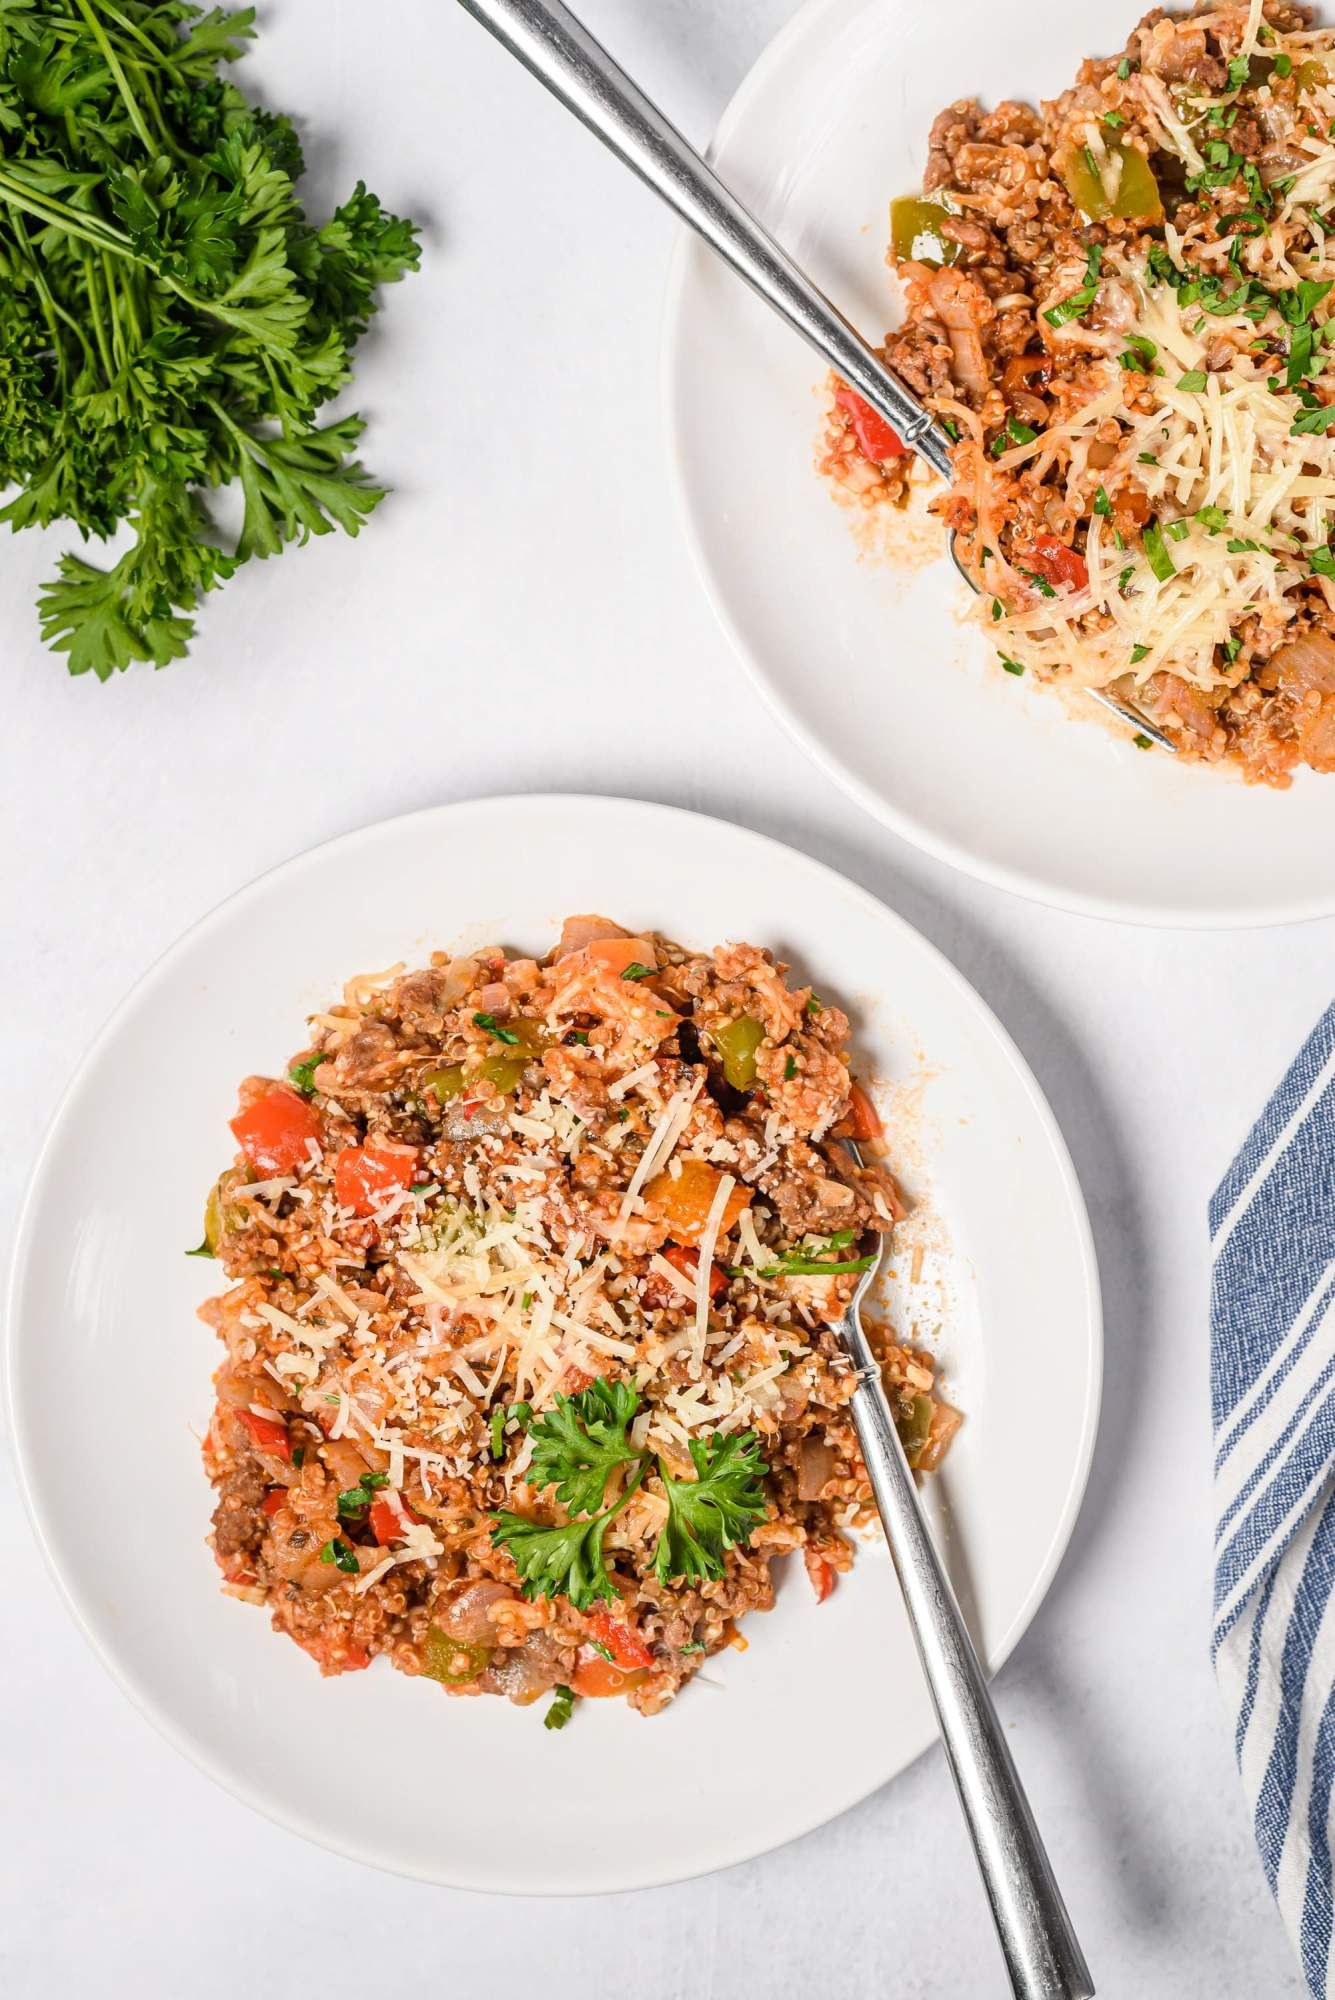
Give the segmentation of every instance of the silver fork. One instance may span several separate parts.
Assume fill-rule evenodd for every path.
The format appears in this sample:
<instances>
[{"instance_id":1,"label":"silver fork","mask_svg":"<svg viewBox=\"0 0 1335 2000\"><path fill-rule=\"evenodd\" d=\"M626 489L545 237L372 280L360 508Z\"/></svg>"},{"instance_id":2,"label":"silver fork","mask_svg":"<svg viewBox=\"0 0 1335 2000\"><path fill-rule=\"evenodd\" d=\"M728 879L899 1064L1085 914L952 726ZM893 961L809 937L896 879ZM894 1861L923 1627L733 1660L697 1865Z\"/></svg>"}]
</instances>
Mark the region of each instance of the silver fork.
<instances>
[{"instance_id":1,"label":"silver fork","mask_svg":"<svg viewBox=\"0 0 1335 2000\"><path fill-rule=\"evenodd\" d=\"M861 1275L838 1332L859 1376L850 1407L864 1459L1012 1985L1019 2000L1085 2000L1095 1989L1008 1747L976 1653L932 1539L875 1360L862 1325L861 1304L879 1274L888 1239L881 1236L875 1264ZM857 1145L844 1142L856 1165L863 1164Z\"/></svg>"},{"instance_id":2,"label":"silver fork","mask_svg":"<svg viewBox=\"0 0 1335 2000\"><path fill-rule=\"evenodd\" d=\"M892 371L642 92L560 0L461 0L461 4L691 227L894 428L901 439L945 481L951 480L950 442L928 408ZM1088 696L1159 747L1175 753L1177 744L1144 713L1103 690L1086 689ZM958 557L952 531L949 551L957 569L976 593L979 587Z\"/></svg>"}]
</instances>

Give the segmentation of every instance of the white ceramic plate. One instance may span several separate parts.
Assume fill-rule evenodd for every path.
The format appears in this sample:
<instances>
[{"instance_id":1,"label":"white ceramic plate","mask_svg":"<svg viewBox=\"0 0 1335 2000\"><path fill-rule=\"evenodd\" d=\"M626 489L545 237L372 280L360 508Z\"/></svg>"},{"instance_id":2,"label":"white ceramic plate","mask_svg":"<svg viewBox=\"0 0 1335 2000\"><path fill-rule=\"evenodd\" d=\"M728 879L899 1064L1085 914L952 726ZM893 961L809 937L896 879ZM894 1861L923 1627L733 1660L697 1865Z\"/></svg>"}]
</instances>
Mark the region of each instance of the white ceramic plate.
<instances>
[{"instance_id":1,"label":"white ceramic plate","mask_svg":"<svg viewBox=\"0 0 1335 2000\"><path fill-rule=\"evenodd\" d=\"M693 238L683 238L669 291L665 360L669 436L690 536L707 591L746 665L780 717L821 766L865 806L918 845L994 884L1073 909L1137 922L1239 926L1321 916L1335 911L1335 779L1304 772L1287 794L1244 785L1230 775L1139 750L1112 724L1070 722L1056 698L1000 672L979 635L962 632L957 615L966 590L945 561L909 576L861 556L849 520L812 469L824 370L803 343ZM930 121L954 97L1049 97L1070 83L1083 56L1116 48L1145 9L1142 0L1035 0L1022 17L990 0L808 0L754 68L722 120L712 154L722 174L857 326L876 341L895 317L885 255L890 197L920 187Z\"/></svg>"},{"instance_id":2,"label":"white ceramic plate","mask_svg":"<svg viewBox=\"0 0 1335 2000\"><path fill-rule=\"evenodd\" d=\"M731 825L637 802L556 797L476 801L393 820L315 850L253 884L200 923L146 976L93 1047L59 1111L38 1165L19 1236L10 1321L13 1418L26 1491L47 1554L88 1637L137 1704L178 1747L233 1792L288 1826L357 1858L461 1888L585 1893L659 1883L747 1858L823 1822L901 1770L933 1738L933 1723L884 1548L873 1544L819 1610L799 1567L782 1581L776 1611L748 1622L749 1651L710 1662L707 1680L650 1723L618 1703L586 1704L561 1736L502 1700L451 1700L382 1666L326 1683L260 1611L222 1597L205 1539L212 1500L198 1460L218 1345L194 1314L217 1272L181 1253L199 1238L202 1197L232 1150L226 1124L243 1074L278 1069L302 1042L304 1018L356 972L487 939L544 951L563 913L598 908L699 945L739 937L771 943L853 1009L866 1072L882 1078L925 1253L919 1283L907 1283L911 1235L899 1259L901 1324L935 1328L951 1391L968 1415L941 1479L947 1534L988 1660L1000 1663L1034 1614L1070 1535L1092 1448L1100 1382L1099 1303L1088 1225L1068 1156L1032 1077L987 1008L930 946L861 890L799 854ZM109 1549L94 1496L114 1491L121 1536Z\"/></svg>"}]
</instances>

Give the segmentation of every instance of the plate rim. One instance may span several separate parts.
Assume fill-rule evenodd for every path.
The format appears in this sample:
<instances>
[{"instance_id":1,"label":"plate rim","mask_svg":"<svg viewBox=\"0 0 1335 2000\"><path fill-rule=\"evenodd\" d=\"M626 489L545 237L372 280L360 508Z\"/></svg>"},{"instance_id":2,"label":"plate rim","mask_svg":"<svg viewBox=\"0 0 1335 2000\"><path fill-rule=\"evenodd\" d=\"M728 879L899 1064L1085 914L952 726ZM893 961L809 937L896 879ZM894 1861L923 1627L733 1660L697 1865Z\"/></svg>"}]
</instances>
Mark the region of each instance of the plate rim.
<instances>
[{"instance_id":1,"label":"plate rim","mask_svg":"<svg viewBox=\"0 0 1335 2000\"><path fill-rule=\"evenodd\" d=\"M519 1885L432 1868L410 1869L353 1839L340 1839L252 1786L203 1746L121 1659L65 1573L45 1533L19 1381L20 1350L32 1344L21 1335L22 1307L48 1177L81 1091L126 1018L183 954L226 916L309 862L412 824L442 824L480 809L554 807L690 819L719 829L777 857L794 856L852 897L868 916L912 941L987 1033L1019 1083L1055 1164L1070 1212L1085 1298L1084 1345L1088 1356L1079 1439L1070 1482L1041 1563L995 1654L984 1665L989 1681L1004 1667L1044 1602L1070 1545L1087 1490L1098 1433L1104 1378L1103 1308L1097 1249L1081 1184L1058 1121L1036 1077L1009 1031L971 982L935 944L859 881L747 824L653 800L573 791L533 793L485 793L367 822L293 853L241 884L185 928L133 981L88 1045L59 1098L31 1162L19 1209L5 1294L4 1395L17 1486L35 1542L64 1607L98 1662L137 1713L196 1770L271 1823L340 1856L393 1875L473 1893L567 1897L624 1893L698 1878L775 1851L825 1826L903 1774L939 1737L933 1728L890 1773L857 1773L843 1802L776 1840L701 1859L698 1868L632 1869L576 1888L527 1880Z\"/></svg>"},{"instance_id":2,"label":"plate rim","mask_svg":"<svg viewBox=\"0 0 1335 2000\"><path fill-rule=\"evenodd\" d=\"M872 817L920 851L989 886L1041 906L1136 927L1213 932L1317 922L1335 915L1335 881L1325 894L1258 909L1248 905L1203 910L1189 905L1148 908L1118 896L1058 889L1018 867L997 861L901 811L891 798L856 773L839 754L810 729L771 678L759 654L744 635L706 547L690 491L677 404L685 374L682 351L685 296L695 272L709 268L714 255L684 222L677 226L664 293L659 351L658 390L669 481L691 563L706 599L746 677L770 713L819 770ZM705 150L713 164L790 50L822 27L824 18L866 12L879 0L804 0L762 50L728 100Z\"/></svg>"}]
</instances>

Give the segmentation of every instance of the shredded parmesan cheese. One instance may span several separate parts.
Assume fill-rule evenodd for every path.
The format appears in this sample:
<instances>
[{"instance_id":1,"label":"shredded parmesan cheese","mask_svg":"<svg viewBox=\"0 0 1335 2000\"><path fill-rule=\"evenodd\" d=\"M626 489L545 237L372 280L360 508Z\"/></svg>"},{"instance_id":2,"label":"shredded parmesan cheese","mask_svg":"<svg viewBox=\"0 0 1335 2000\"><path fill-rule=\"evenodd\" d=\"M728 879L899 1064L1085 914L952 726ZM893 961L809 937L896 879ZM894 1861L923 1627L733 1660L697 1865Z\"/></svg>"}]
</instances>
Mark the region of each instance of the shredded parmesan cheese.
<instances>
[{"instance_id":1,"label":"shredded parmesan cheese","mask_svg":"<svg viewBox=\"0 0 1335 2000\"><path fill-rule=\"evenodd\" d=\"M690 1368L692 1375L697 1377L702 1373L710 1300L710 1288L714 1253L728 1201L736 1184L735 1177L725 1173L720 1177L698 1245L695 1278L695 1308L694 1335Z\"/></svg>"},{"instance_id":2,"label":"shredded parmesan cheese","mask_svg":"<svg viewBox=\"0 0 1335 2000\"><path fill-rule=\"evenodd\" d=\"M1155 563L1140 547L1117 547L1111 522L1097 507L1089 514L1086 549L1087 589L1037 601L1017 582L1017 611L996 619L985 596L977 613L993 637L1043 676L1099 688L1130 675L1138 685L1164 668L1206 693L1245 677L1245 664L1234 670L1225 648L1248 613L1282 628L1297 608L1286 592L1311 574L1311 552L1327 544L1335 511L1335 440L1328 434L1293 435L1300 404L1276 379L1276 358L1249 352L1263 323L1242 314L1203 316L1198 305L1183 309L1174 287L1153 283L1143 263L1119 265L1114 257L1111 268L1139 299L1136 332L1158 355L1151 407L1126 404L1114 362L1108 361L1109 386L1067 420L1000 458L1002 470L1012 470L1063 442L1071 452L1071 490L1094 478L1109 492L1129 477L1145 492L1162 535L1164 555ZM1118 415L1124 435L1115 460L1096 474L1083 473L1087 447L1109 415ZM1073 490L1070 498L1084 511L1092 496ZM1223 353L1229 365L1206 369L1207 358Z\"/></svg>"}]
</instances>

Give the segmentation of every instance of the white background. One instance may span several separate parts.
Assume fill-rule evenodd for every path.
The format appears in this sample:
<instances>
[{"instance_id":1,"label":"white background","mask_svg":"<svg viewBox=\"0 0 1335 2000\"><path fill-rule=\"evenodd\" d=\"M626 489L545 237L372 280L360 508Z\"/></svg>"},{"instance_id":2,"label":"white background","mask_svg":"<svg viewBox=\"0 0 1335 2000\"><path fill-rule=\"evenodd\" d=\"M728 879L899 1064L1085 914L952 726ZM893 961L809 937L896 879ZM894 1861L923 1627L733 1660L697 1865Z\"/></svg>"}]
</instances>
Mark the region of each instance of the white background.
<instances>
[{"instance_id":1,"label":"white background","mask_svg":"<svg viewBox=\"0 0 1335 2000\"><path fill-rule=\"evenodd\" d=\"M396 491L356 544L334 537L245 572L207 606L190 662L107 686L72 681L39 644L31 600L62 538L5 540L0 578L0 668L7 683L0 771L8 1141L0 1158L0 1241L7 1242L28 1164L71 1067L123 990L186 925L255 873L326 836L424 803L488 792L564 788L639 794L737 818L834 863L903 912L958 963L1018 1039L1061 1119L1093 1214L1105 1285L1108 1363L1103 1424L1085 1511L1050 1597L998 1683L998 1699L1103 1995L1179 2000L1278 2000L1301 1989L1260 1871L1208 1662L1210 1526L1204 1206L1209 1188L1333 988L1335 924L1217 937L1138 932L1045 911L976 887L885 835L810 767L749 693L697 590L668 496L658 390L660 311L672 230L653 202L458 11L426 1L274 0L250 84L309 120L314 206L358 177L427 224L426 269L398 290L362 358L358 403L371 418L366 460ZM632 1988L641 1999L1003 1997L1005 1985L939 1751L840 1822L775 1855L698 1883L603 1902L499 1903L381 1877L304 1845L225 1797L160 1743L91 1660L39 1562L5 1467L0 1510L9 1635L0 1657L0 1973L15 1996L45 1996L403 1992L583 2000ZM585 0L585 16L693 136L703 141L732 89L789 11L788 0ZM152 1524L118 1518L115 1494L89 1494L88 1520L110 1563L151 1560ZM190 1080L188 1022L169 1060ZM504 1778L523 1812L523 1769Z\"/></svg>"}]
</instances>

